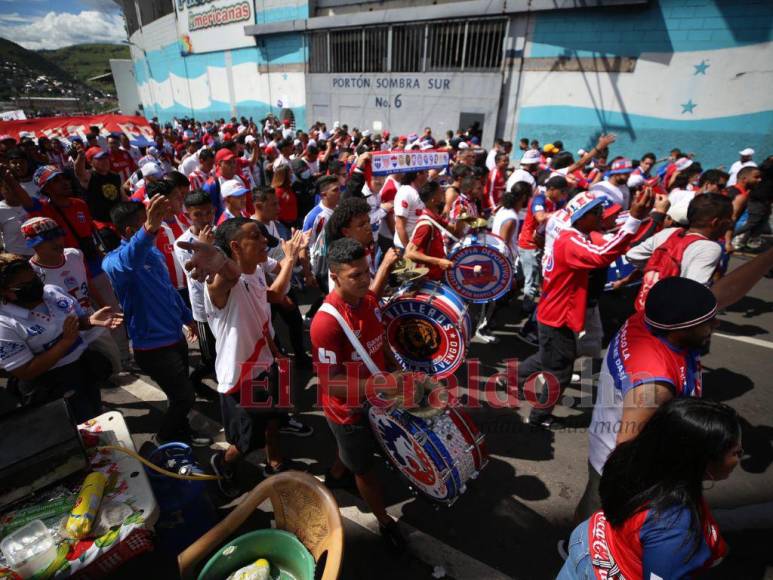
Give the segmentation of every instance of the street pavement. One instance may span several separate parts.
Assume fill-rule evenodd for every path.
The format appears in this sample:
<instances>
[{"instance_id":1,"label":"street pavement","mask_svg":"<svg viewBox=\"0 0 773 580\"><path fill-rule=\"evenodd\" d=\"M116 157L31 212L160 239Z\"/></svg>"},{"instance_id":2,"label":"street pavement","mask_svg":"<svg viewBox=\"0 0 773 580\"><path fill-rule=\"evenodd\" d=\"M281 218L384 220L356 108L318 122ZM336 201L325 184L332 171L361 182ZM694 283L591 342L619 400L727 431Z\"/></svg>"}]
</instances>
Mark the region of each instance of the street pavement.
<instances>
[{"instance_id":1,"label":"street pavement","mask_svg":"<svg viewBox=\"0 0 773 580\"><path fill-rule=\"evenodd\" d=\"M413 494L398 474L379 464L390 513L400 519L410 543L410 554L395 560L383 548L375 519L359 498L345 491L335 490L344 520L346 543L342 579L498 578L553 579L563 563L555 546L572 531L573 511L584 489L587 476L587 428L592 410L589 404L593 379L590 359L580 359L577 368L581 381L567 390L563 405L555 413L567 417L571 428L555 433L532 429L525 422L529 407L522 403L521 409L482 407L468 412L485 435L491 461L454 506L441 507ZM714 578L773 579L773 441L773 279L763 279L743 300L720 315L721 323L713 338L710 354L704 357L704 397L731 404L743 418L743 460L729 480L708 485L706 493L732 551L726 561L708 576ZM316 429L313 438L282 437L282 446L295 465L321 478L334 457L335 444L321 413L315 406L314 376L297 373L293 396L299 418ZM165 396L144 376L124 375L121 387L103 393L106 406L123 412L138 448L152 437L165 404ZM504 370L504 359L526 359L535 349L513 338L520 321L517 301L498 314L498 345L472 343L468 358L480 360L480 377ZM191 419L195 426L215 436L213 448L224 447L217 401L199 399ZM623 295L608 294L601 305L611 329L622 319L626 301ZM245 486L255 485L260 479L257 465L263 460L259 453L251 455L239 478ZM200 463L208 468L209 450L196 450ZM457 372L461 385L466 385L466 367ZM214 502L224 504L214 489L210 490ZM747 257L734 258L731 267L736 267ZM285 336L286 330L277 322L278 335ZM303 311L313 298L307 295Z\"/></svg>"}]
</instances>

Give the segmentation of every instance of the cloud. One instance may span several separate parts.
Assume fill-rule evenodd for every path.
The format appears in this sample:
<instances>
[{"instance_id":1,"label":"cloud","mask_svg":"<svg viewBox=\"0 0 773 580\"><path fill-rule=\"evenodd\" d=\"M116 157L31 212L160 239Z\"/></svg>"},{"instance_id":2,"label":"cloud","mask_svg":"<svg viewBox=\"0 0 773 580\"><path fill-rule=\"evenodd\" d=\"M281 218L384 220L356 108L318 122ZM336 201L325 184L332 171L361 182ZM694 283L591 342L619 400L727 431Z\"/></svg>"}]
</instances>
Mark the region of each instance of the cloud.
<instances>
[{"instance_id":1,"label":"cloud","mask_svg":"<svg viewBox=\"0 0 773 580\"><path fill-rule=\"evenodd\" d=\"M16 12L12 13L6 14L0 14L0 23L6 25L13 25L13 23L25 23L29 22L29 17L23 16Z\"/></svg>"},{"instance_id":2,"label":"cloud","mask_svg":"<svg viewBox=\"0 0 773 580\"><path fill-rule=\"evenodd\" d=\"M78 14L49 12L43 16L27 18L22 24L17 14L15 20L0 18L0 35L30 50L53 49L83 43L117 43L127 39L123 19L120 13L107 13L94 10L86 10Z\"/></svg>"}]
</instances>

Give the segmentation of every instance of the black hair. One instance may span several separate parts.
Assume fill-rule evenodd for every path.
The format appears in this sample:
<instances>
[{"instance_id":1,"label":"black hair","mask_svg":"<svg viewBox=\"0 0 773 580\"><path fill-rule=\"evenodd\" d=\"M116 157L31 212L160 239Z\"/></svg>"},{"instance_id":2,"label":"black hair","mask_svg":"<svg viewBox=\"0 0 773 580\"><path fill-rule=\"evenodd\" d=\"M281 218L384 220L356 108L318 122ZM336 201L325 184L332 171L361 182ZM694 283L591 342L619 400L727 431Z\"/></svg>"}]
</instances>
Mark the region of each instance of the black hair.
<instances>
[{"instance_id":1,"label":"black hair","mask_svg":"<svg viewBox=\"0 0 773 580\"><path fill-rule=\"evenodd\" d=\"M552 174L552 171L548 169L544 169L539 171L535 177L536 184L543 187L550 178Z\"/></svg>"},{"instance_id":2,"label":"black hair","mask_svg":"<svg viewBox=\"0 0 773 580\"><path fill-rule=\"evenodd\" d=\"M709 169L703 172L699 180L699 187L702 187L707 184L718 184L723 181L726 183L729 178L729 174L723 170L717 169Z\"/></svg>"},{"instance_id":3,"label":"black hair","mask_svg":"<svg viewBox=\"0 0 773 580\"><path fill-rule=\"evenodd\" d=\"M199 207L213 203L209 194L199 189L196 189L186 194L184 201L184 206L187 208L195 207Z\"/></svg>"},{"instance_id":4,"label":"black hair","mask_svg":"<svg viewBox=\"0 0 773 580\"><path fill-rule=\"evenodd\" d=\"M439 183L432 181L428 181L420 188L419 193L419 197L423 203L427 203L440 189Z\"/></svg>"},{"instance_id":5,"label":"black hair","mask_svg":"<svg viewBox=\"0 0 773 580\"><path fill-rule=\"evenodd\" d=\"M136 225L139 214L146 209L142 203L134 202L117 202L110 210L110 217L112 222L116 227L121 236L127 227Z\"/></svg>"},{"instance_id":6,"label":"black hair","mask_svg":"<svg viewBox=\"0 0 773 580\"><path fill-rule=\"evenodd\" d=\"M328 245L328 249L327 256L329 265L332 270L337 271L341 265L351 263L362 258L366 255L365 249L360 242L350 238L341 238Z\"/></svg>"},{"instance_id":7,"label":"black hair","mask_svg":"<svg viewBox=\"0 0 773 580\"><path fill-rule=\"evenodd\" d=\"M737 174L737 180L743 179L747 177L755 171L759 170L759 168L755 166L745 166L740 169Z\"/></svg>"},{"instance_id":8,"label":"black hair","mask_svg":"<svg viewBox=\"0 0 773 580\"><path fill-rule=\"evenodd\" d=\"M419 172L408 172L400 175L399 180L400 185L411 185L417 178Z\"/></svg>"},{"instance_id":9,"label":"black hair","mask_svg":"<svg viewBox=\"0 0 773 580\"><path fill-rule=\"evenodd\" d=\"M514 183L510 190L505 190L502 195L500 202L502 206L508 209L514 208L519 200L526 201L532 193L532 186L527 182L523 181L519 181Z\"/></svg>"},{"instance_id":10,"label":"black hair","mask_svg":"<svg viewBox=\"0 0 773 580\"><path fill-rule=\"evenodd\" d=\"M698 548L702 534L700 513L703 499L702 482L711 463L720 460L740 440L740 424L736 411L723 403L693 398L678 398L660 406L635 438L619 444L606 461L600 483L599 492L605 517L617 529L630 518L643 510L651 510L658 515L671 508L687 508L691 515L691 532L688 539L693 545L693 555Z\"/></svg>"},{"instance_id":11,"label":"black hair","mask_svg":"<svg viewBox=\"0 0 773 580\"><path fill-rule=\"evenodd\" d=\"M164 180L169 182L173 188L176 187L184 187L188 188L190 186L190 182L188 178L182 173L178 171L171 171L164 176Z\"/></svg>"},{"instance_id":12,"label":"black hair","mask_svg":"<svg viewBox=\"0 0 773 580\"><path fill-rule=\"evenodd\" d=\"M229 258L232 257L230 242L237 238L243 225L253 222L250 218L240 217L235 217L226 220L216 227L215 234L214 245L221 249Z\"/></svg>"},{"instance_id":13,"label":"black hair","mask_svg":"<svg viewBox=\"0 0 773 580\"><path fill-rule=\"evenodd\" d=\"M210 148L207 148L200 151L198 157L200 162L201 161L206 161L212 159L214 159L215 155L215 154L214 150Z\"/></svg>"},{"instance_id":14,"label":"black hair","mask_svg":"<svg viewBox=\"0 0 773 580\"><path fill-rule=\"evenodd\" d=\"M345 199L354 197L364 199L363 189L365 185L365 176L363 173L355 171L349 177L345 186L345 190L340 199Z\"/></svg>"},{"instance_id":15,"label":"black hair","mask_svg":"<svg viewBox=\"0 0 773 580\"><path fill-rule=\"evenodd\" d=\"M733 210L732 201L727 197L718 193L707 193L695 196L690 202L687 211L687 219L690 227L701 227L709 224L712 219L732 216Z\"/></svg>"},{"instance_id":16,"label":"black hair","mask_svg":"<svg viewBox=\"0 0 773 580\"><path fill-rule=\"evenodd\" d=\"M568 182L565 177L560 175L556 175L551 177L546 181L545 186L546 189L558 189L563 191L567 190L569 186Z\"/></svg>"},{"instance_id":17,"label":"black hair","mask_svg":"<svg viewBox=\"0 0 773 580\"><path fill-rule=\"evenodd\" d=\"M553 146L555 147L560 151L564 149L564 145L562 141L560 140L556 140L553 142Z\"/></svg>"},{"instance_id":18,"label":"black hair","mask_svg":"<svg viewBox=\"0 0 773 580\"><path fill-rule=\"evenodd\" d=\"M171 194L173 187L174 187L172 183L163 179L147 183L146 188L147 197L151 198L156 195L159 194L166 196Z\"/></svg>"},{"instance_id":19,"label":"black hair","mask_svg":"<svg viewBox=\"0 0 773 580\"><path fill-rule=\"evenodd\" d=\"M320 193L324 190L328 188L332 183L338 184L338 178L333 175L327 175L319 178L316 183L317 188Z\"/></svg>"},{"instance_id":20,"label":"black hair","mask_svg":"<svg viewBox=\"0 0 773 580\"><path fill-rule=\"evenodd\" d=\"M254 188L252 192L252 198L255 203L265 203L269 195L275 195L275 189L269 186L259 186Z\"/></svg>"},{"instance_id":21,"label":"black hair","mask_svg":"<svg viewBox=\"0 0 773 580\"><path fill-rule=\"evenodd\" d=\"M472 191L475 187L479 180L474 174L471 170L471 174L466 176L461 180L460 185L460 191L466 194Z\"/></svg>"},{"instance_id":22,"label":"black hair","mask_svg":"<svg viewBox=\"0 0 773 580\"><path fill-rule=\"evenodd\" d=\"M695 175L701 173L702 169L701 165L694 161L690 166L677 174L670 187L671 190L676 189L684 189Z\"/></svg>"},{"instance_id":23,"label":"black hair","mask_svg":"<svg viewBox=\"0 0 773 580\"><path fill-rule=\"evenodd\" d=\"M28 270L32 268L28 258L16 254L4 252L0 252L0 288L6 289L14 276L19 272Z\"/></svg>"},{"instance_id":24,"label":"black hair","mask_svg":"<svg viewBox=\"0 0 773 580\"><path fill-rule=\"evenodd\" d=\"M353 219L357 216L370 213L370 206L364 198L350 197L341 201L337 206L328 220L325 226L325 239L328 244L343 237L343 229L350 226Z\"/></svg>"},{"instance_id":25,"label":"black hair","mask_svg":"<svg viewBox=\"0 0 773 580\"><path fill-rule=\"evenodd\" d=\"M642 154L641 161L642 161L646 159L651 159L654 163L657 159L655 155L655 154L651 152L648 152L643 155Z\"/></svg>"},{"instance_id":26,"label":"black hair","mask_svg":"<svg viewBox=\"0 0 773 580\"><path fill-rule=\"evenodd\" d=\"M453 166L451 173L452 177L455 181L459 181L465 177L472 174L472 170L469 166L462 164L458 164Z\"/></svg>"},{"instance_id":27,"label":"black hair","mask_svg":"<svg viewBox=\"0 0 773 580\"><path fill-rule=\"evenodd\" d=\"M562 152L554 156L551 164L551 168L556 171L563 168L571 166L574 162L573 156L570 152L566 151L562 151Z\"/></svg>"},{"instance_id":28,"label":"black hair","mask_svg":"<svg viewBox=\"0 0 773 580\"><path fill-rule=\"evenodd\" d=\"M504 152L500 152L495 155L495 162L499 162L502 158L506 158L509 159L509 154Z\"/></svg>"}]
</instances>

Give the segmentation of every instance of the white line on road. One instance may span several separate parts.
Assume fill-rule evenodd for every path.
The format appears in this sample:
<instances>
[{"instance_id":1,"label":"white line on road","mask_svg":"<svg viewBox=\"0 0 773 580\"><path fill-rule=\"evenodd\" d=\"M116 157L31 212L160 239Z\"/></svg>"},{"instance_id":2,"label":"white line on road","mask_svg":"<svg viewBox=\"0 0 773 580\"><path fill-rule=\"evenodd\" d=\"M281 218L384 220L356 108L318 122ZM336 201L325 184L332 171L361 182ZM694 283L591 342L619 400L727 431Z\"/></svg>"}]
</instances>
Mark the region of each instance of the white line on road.
<instances>
[{"instance_id":1,"label":"white line on road","mask_svg":"<svg viewBox=\"0 0 773 580\"><path fill-rule=\"evenodd\" d=\"M712 334L715 336L749 344L766 348L773 349L773 342L744 336L734 336L716 332Z\"/></svg>"}]
</instances>

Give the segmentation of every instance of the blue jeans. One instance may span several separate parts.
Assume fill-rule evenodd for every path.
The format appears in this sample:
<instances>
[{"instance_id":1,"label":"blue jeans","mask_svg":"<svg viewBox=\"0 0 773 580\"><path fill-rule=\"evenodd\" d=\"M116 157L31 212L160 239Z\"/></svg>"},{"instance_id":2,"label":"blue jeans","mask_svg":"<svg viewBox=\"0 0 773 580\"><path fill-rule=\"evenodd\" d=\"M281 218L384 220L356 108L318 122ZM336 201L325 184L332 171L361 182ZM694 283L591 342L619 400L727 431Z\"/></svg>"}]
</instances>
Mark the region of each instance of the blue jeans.
<instances>
[{"instance_id":1,"label":"blue jeans","mask_svg":"<svg viewBox=\"0 0 773 580\"><path fill-rule=\"evenodd\" d=\"M524 277L524 288L523 286L524 297L528 297L534 300L539 294L540 290L542 249L526 249L518 248L520 264Z\"/></svg>"},{"instance_id":2,"label":"blue jeans","mask_svg":"<svg viewBox=\"0 0 773 580\"><path fill-rule=\"evenodd\" d=\"M595 576L590 559L589 548L588 527L589 523L586 519L576 527L572 533L569 541L568 552L568 557L558 575L556 580L594 580Z\"/></svg>"}]
</instances>

